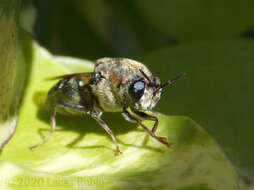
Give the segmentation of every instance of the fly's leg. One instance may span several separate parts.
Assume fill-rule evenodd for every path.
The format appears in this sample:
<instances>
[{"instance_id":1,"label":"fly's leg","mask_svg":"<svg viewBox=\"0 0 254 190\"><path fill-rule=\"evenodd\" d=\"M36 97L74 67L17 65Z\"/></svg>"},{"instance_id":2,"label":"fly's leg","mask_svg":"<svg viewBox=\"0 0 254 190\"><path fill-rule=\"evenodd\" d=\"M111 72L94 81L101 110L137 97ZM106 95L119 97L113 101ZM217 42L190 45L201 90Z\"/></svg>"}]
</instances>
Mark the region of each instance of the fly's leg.
<instances>
[{"instance_id":1,"label":"fly's leg","mask_svg":"<svg viewBox=\"0 0 254 190\"><path fill-rule=\"evenodd\" d=\"M113 133L109 127L107 125L100 117L100 115L92 111L90 113L91 117L95 119L106 131L111 137L116 147L116 155L119 155L123 152L121 152L117 141Z\"/></svg>"},{"instance_id":2,"label":"fly's leg","mask_svg":"<svg viewBox=\"0 0 254 190\"><path fill-rule=\"evenodd\" d=\"M168 142L166 137L159 137L155 135L153 131L149 130L140 120L136 118L132 115L126 110L124 110L122 114L123 114L125 118L129 121L132 121L138 124L144 129L148 132L148 134L163 144L169 147L172 144L168 143ZM140 115L141 117L143 116L141 115ZM157 117L156 119L158 120ZM143 113L142 111L141 113ZM158 125L158 122L157 123Z\"/></svg>"},{"instance_id":3,"label":"fly's leg","mask_svg":"<svg viewBox=\"0 0 254 190\"><path fill-rule=\"evenodd\" d=\"M88 112L87 108L84 107L84 106L76 104L74 104L67 102L61 101L57 101L57 102L52 108L50 119L50 125L51 127L50 134L45 137L44 138L44 139L39 142L39 143L33 146L29 147L30 150L32 150L40 146L49 140L49 139L55 130L55 126L56 124L55 119L56 111L56 107L59 106L69 107L80 111Z\"/></svg>"},{"instance_id":4,"label":"fly's leg","mask_svg":"<svg viewBox=\"0 0 254 190\"><path fill-rule=\"evenodd\" d=\"M155 133L157 129L158 125L158 118L154 116L146 114L146 113L134 110L133 109L134 113L135 113L139 116L145 119L155 121L154 125L152 129L152 133Z\"/></svg>"}]
</instances>

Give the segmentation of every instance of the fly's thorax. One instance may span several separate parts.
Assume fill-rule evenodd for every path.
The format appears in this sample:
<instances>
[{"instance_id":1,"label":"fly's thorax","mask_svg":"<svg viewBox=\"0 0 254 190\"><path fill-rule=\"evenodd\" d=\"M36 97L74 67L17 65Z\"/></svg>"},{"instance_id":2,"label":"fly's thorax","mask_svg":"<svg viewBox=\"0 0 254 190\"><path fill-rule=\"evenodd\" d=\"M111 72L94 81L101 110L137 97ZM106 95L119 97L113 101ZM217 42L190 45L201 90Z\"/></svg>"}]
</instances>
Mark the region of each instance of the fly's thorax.
<instances>
[{"instance_id":1,"label":"fly's thorax","mask_svg":"<svg viewBox=\"0 0 254 190\"><path fill-rule=\"evenodd\" d=\"M104 111L111 112L117 112L122 111L123 106L121 102L121 101L118 100L117 96L113 90L112 91L111 83L110 81L103 78L101 80L94 84L89 85L91 86L93 95L95 96L98 102L98 106Z\"/></svg>"},{"instance_id":2,"label":"fly's thorax","mask_svg":"<svg viewBox=\"0 0 254 190\"><path fill-rule=\"evenodd\" d=\"M101 58L96 61L95 68L95 73L99 73L100 74L105 78L111 81L112 85L119 85L119 83L126 83L126 82L131 80L136 75L140 75L140 69L149 75L151 75L151 72L141 63L130 59L124 58Z\"/></svg>"}]
</instances>

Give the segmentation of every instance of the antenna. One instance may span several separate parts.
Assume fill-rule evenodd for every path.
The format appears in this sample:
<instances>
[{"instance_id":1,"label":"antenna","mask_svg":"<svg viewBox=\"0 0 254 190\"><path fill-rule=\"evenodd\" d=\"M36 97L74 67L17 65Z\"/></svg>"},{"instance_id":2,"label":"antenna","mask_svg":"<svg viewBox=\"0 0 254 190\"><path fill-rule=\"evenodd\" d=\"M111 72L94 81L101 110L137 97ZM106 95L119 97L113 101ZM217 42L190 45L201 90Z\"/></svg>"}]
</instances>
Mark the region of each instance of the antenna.
<instances>
[{"instance_id":1,"label":"antenna","mask_svg":"<svg viewBox=\"0 0 254 190\"><path fill-rule=\"evenodd\" d=\"M178 75L174 78L168 81L160 86L159 89L161 89L167 86L172 84L179 79L185 76L186 74L187 73L183 73L179 75Z\"/></svg>"}]
</instances>

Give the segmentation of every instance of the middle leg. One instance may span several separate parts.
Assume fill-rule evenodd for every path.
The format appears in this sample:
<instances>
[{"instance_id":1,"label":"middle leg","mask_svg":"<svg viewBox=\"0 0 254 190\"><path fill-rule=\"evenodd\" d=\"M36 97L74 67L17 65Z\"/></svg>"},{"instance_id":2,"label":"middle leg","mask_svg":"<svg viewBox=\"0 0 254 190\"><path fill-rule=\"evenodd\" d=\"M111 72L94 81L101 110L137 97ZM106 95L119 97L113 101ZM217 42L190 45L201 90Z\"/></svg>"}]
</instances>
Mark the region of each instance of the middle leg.
<instances>
[{"instance_id":1,"label":"middle leg","mask_svg":"<svg viewBox=\"0 0 254 190\"><path fill-rule=\"evenodd\" d=\"M91 117L95 119L106 131L111 137L116 147L116 155L119 155L123 152L121 152L117 141L112 131L108 126L100 117L100 115L92 111L90 113Z\"/></svg>"}]
</instances>

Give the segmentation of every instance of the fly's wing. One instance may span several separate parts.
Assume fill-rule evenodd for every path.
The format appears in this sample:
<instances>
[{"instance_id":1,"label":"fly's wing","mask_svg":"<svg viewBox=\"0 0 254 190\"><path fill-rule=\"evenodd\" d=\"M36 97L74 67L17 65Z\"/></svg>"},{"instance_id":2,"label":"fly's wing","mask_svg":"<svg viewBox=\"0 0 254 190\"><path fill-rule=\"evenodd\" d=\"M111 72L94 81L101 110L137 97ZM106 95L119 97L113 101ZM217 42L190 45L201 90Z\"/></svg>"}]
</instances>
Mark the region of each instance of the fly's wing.
<instances>
[{"instance_id":1,"label":"fly's wing","mask_svg":"<svg viewBox=\"0 0 254 190\"><path fill-rule=\"evenodd\" d=\"M65 79L74 78L79 79L81 81L85 84L86 84L93 78L94 74L95 73L73 73L71 74L62 75L58 76L49 78L46 79L49 80Z\"/></svg>"}]
</instances>

